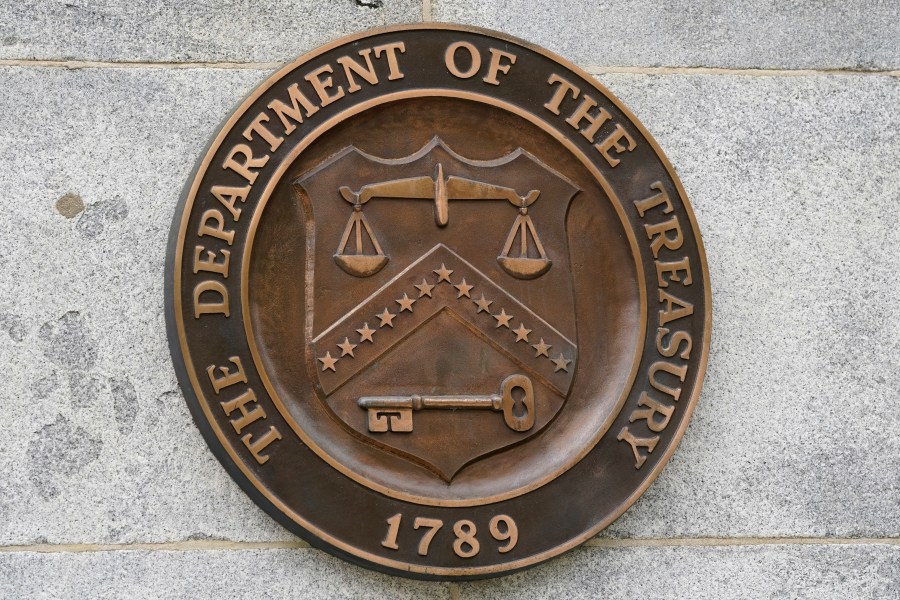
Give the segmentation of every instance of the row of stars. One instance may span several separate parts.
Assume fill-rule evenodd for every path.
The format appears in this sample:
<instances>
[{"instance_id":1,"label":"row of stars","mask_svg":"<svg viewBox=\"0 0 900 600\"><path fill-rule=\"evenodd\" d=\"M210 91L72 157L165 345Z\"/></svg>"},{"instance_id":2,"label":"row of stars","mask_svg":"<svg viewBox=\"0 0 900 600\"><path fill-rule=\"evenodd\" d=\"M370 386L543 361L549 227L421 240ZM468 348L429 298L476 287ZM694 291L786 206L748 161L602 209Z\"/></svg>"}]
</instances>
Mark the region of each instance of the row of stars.
<instances>
[{"instance_id":1,"label":"row of stars","mask_svg":"<svg viewBox=\"0 0 900 600\"><path fill-rule=\"evenodd\" d=\"M514 316L506 313L505 308L501 308L500 313L494 314L489 310L493 301L486 298L482 293L478 299L473 299L470 294L474 286L467 284L464 277L460 284L453 285L459 292L457 298L467 297L477 306L476 315L485 312L493 317L497 321L496 328L505 327L516 335L516 343L524 341L527 345L529 341L528 336L533 330L525 327L524 323L520 321L518 328L512 329L510 322ZM554 372L562 370L568 373L568 366L572 361L564 357L561 352L556 358L550 358L549 351L552 345L546 343L541 337L539 343L530 345L535 351L535 358L543 356L551 360L555 366ZM438 284L442 281L452 284L450 277L453 271L446 268L443 263L440 269L434 271L439 277Z\"/></svg>"},{"instance_id":2,"label":"row of stars","mask_svg":"<svg viewBox=\"0 0 900 600\"><path fill-rule=\"evenodd\" d=\"M366 321L362 328L356 330L360 337L358 344L353 344L347 336L337 347L342 351L340 357L332 357L329 350L325 356L317 358L322 364L322 371L330 370L336 373L336 363L346 356L354 358L354 350L365 341L374 344L374 334L379 330L371 328ZM422 283L414 286L419 290L419 298L410 298L408 294L404 293L403 297L395 300L399 307L399 312L391 313L387 306L381 313L375 315L379 320L379 329L386 327L394 327L393 320L404 311L413 312L413 306L422 296L432 297L431 292L435 286L430 284L423 278Z\"/></svg>"},{"instance_id":3,"label":"row of stars","mask_svg":"<svg viewBox=\"0 0 900 600\"><path fill-rule=\"evenodd\" d=\"M518 329L512 329L510 325L513 315L508 315L503 307L498 315L491 313L490 308L493 301L487 300L483 293L478 300L472 298L470 294L475 286L468 284L464 277L459 284L453 284L450 277L453 272L442 263L440 268L433 271L438 277L437 284L445 282L457 289L457 299L468 298L477 306L476 314L486 312L497 321L496 328L505 327L516 335L516 343L523 341L527 344L529 335L533 330L527 329L521 320ZM391 313L386 306L381 313L376 315L380 322L378 328L393 327L393 319L404 311L413 312L413 304L419 299L426 297L431 298L435 284L430 284L424 277L422 282L413 286L420 292L418 298L412 299L405 292L403 297L394 301L401 307L397 313ZM354 351L358 346L345 337L344 341L336 345L341 351L341 357L332 357L330 351L318 359L322 364L322 371L330 370L336 373L336 363L345 356L354 357ZM571 360L564 357L561 352L556 358L551 358L549 352L552 347L541 338L539 343L530 345L535 351L535 358L543 356L555 364L554 372L562 371L567 372ZM374 343L373 337L377 330L370 328L367 321L361 329L355 330L360 336L359 344L365 341Z\"/></svg>"}]
</instances>

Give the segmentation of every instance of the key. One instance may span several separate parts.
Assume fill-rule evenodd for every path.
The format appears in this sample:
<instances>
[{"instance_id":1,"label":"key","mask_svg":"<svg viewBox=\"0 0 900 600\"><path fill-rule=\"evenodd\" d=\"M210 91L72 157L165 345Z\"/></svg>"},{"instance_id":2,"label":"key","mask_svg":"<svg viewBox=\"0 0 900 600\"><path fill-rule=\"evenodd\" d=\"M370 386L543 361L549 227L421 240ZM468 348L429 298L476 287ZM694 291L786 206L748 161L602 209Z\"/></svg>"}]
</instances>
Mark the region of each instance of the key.
<instances>
[{"instance_id":1,"label":"key","mask_svg":"<svg viewBox=\"0 0 900 600\"><path fill-rule=\"evenodd\" d=\"M381 396L361 397L358 401L359 406L368 411L368 430L375 433L396 432L408 433L413 431L413 412L428 409L453 409L457 410L480 409L489 409L495 411L502 411L505 423L511 429L518 432L528 431L533 427L535 420L535 409L533 385L527 375L515 374L507 377L501 384L499 394L483 395L441 395ZM513 395L514 389L521 389L522 395L521 410L516 411L516 400Z\"/></svg>"}]
</instances>

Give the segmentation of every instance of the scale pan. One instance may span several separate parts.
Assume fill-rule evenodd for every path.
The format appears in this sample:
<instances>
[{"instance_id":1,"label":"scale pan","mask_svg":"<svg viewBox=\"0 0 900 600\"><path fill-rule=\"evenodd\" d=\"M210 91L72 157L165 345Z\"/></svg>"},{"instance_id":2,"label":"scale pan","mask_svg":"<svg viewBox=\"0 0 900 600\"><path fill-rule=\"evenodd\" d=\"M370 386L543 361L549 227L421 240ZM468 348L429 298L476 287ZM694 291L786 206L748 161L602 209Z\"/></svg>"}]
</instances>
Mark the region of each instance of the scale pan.
<instances>
[{"instance_id":1,"label":"scale pan","mask_svg":"<svg viewBox=\"0 0 900 600\"><path fill-rule=\"evenodd\" d=\"M337 254L333 256L337 265L348 274L358 277L367 277L373 275L381 270L389 261L389 257L384 255L345 255Z\"/></svg>"},{"instance_id":2,"label":"scale pan","mask_svg":"<svg viewBox=\"0 0 900 600\"><path fill-rule=\"evenodd\" d=\"M522 279L534 279L544 274L551 267L552 263L551 259L543 258L513 257L498 256L497 260L503 269L512 276Z\"/></svg>"}]
</instances>

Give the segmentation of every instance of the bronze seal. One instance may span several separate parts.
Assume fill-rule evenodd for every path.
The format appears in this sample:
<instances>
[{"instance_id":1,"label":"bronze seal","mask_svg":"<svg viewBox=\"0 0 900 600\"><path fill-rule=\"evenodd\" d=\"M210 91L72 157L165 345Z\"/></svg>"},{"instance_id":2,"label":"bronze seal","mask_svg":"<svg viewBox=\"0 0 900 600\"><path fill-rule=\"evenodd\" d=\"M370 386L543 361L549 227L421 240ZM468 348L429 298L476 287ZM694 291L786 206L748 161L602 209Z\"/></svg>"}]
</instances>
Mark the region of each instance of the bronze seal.
<instances>
[{"instance_id":1,"label":"bronze seal","mask_svg":"<svg viewBox=\"0 0 900 600\"><path fill-rule=\"evenodd\" d=\"M196 170L174 219L167 268L167 319L174 362L194 418L213 451L236 481L267 512L311 544L354 562L391 573L430 579L476 578L511 572L556 556L599 532L636 500L663 467L684 431L700 390L709 348L710 304L708 273L697 225L675 172L647 131L613 95L576 66L526 42L476 28L431 24L378 29L334 42L282 68L242 103L218 133Z\"/></svg>"}]
</instances>

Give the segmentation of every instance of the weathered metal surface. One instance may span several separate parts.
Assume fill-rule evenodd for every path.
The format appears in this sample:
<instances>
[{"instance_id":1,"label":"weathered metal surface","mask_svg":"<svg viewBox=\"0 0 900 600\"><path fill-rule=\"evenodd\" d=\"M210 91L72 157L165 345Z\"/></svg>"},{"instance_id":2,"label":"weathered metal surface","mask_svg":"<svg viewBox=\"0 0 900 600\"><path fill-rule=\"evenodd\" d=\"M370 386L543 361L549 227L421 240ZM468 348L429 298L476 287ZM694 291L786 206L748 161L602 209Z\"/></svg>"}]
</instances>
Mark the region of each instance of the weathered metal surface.
<instances>
[{"instance_id":1,"label":"weathered metal surface","mask_svg":"<svg viewBox=\"0 0 900 600\"><path fill-rule=\"evenodd\" d=\"M710 309L708 274L697 226L674 172L649 134L611 94L574 66L524 42L474 28L430 24L374 30L321 48L282 69L251 95L225 124L197 169L173 224L167 276L167 315L174 361L198 426L227 470L266 511L314 545L369 567L422 578L473 578L500 574L539 563L580 543L617 518L653 480L679 441L699 393L709 345Z\"/></svg>"}]
</instances>

